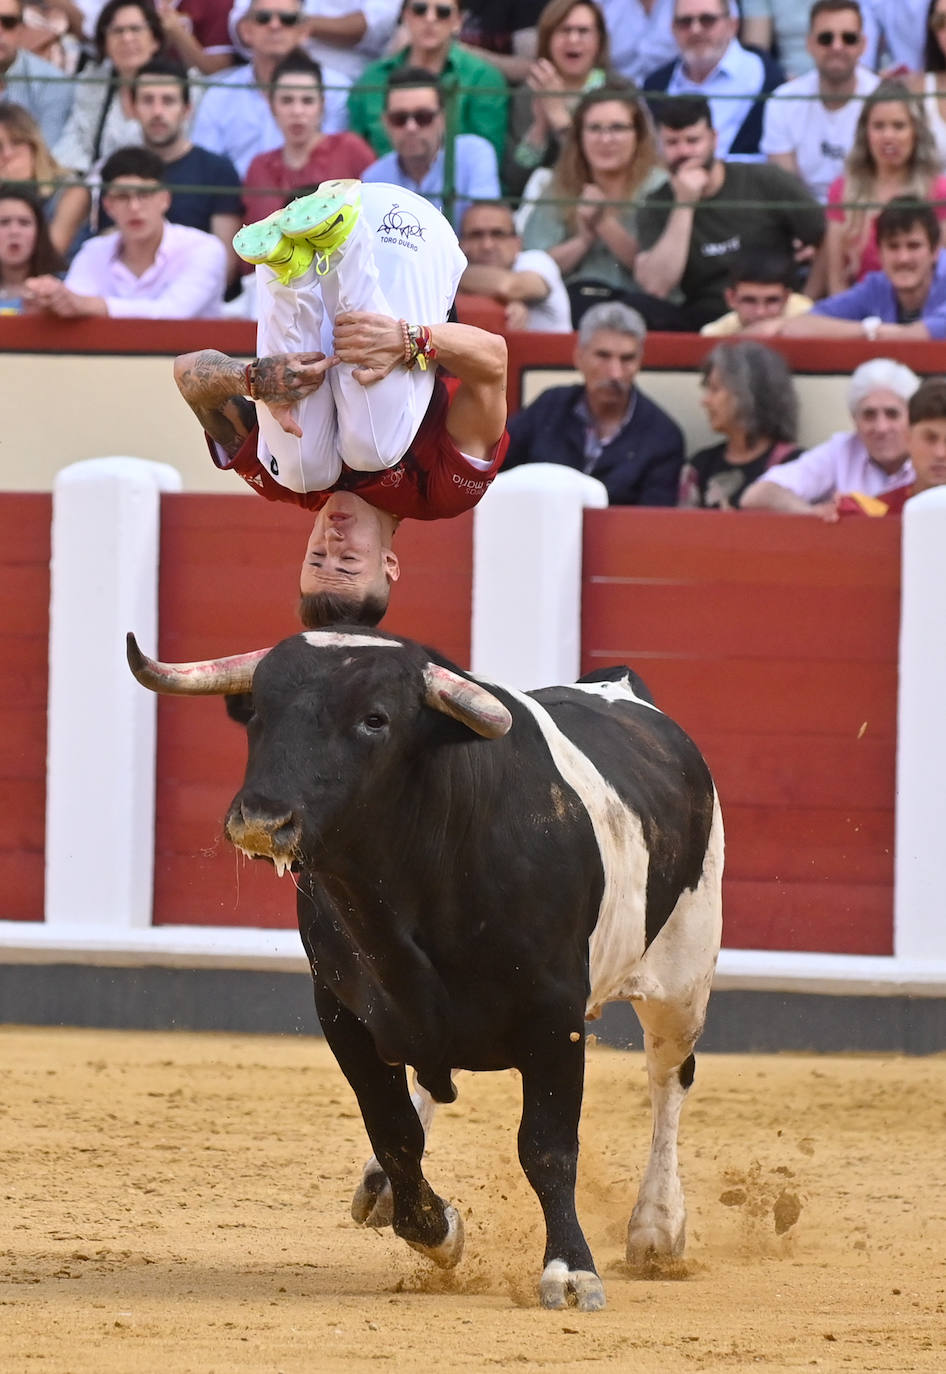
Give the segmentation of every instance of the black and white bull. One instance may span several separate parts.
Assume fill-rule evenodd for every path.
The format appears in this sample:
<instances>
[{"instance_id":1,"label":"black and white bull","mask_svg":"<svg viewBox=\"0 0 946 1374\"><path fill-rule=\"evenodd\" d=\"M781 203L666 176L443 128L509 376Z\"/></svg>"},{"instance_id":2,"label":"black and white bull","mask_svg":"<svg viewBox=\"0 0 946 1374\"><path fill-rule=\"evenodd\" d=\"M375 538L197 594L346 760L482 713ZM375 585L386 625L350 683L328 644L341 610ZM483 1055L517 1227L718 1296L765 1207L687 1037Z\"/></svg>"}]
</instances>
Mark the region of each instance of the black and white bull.
<instances>
[{"instance_id":1,"label":"black and white bull","mask_svg":"<svg viewBox=\"0 0 946 1374\"><path fill-rule=\"evenodd\" d=\"M323 1032L356 1095L374 1153L352 1203L355 1219L392 1226L410 1245L444 1267L457 1263L464 1243L460 1214L430 1189L421 1168L432 1101L453 1101L452 1071L518 1069L524 1099L518 1141L521 1165L543 1208L547 1237L539 1296L546 1307L601 1308L605 1295L574 1207L584 1063L584 1021L612 999L632 1001L643 1028L653 1114L652 1150L626 1234L629 1260L683 1254L686 1212L677 1159L678 1116L694 1073L693 1048L701 1030L721 936L722 821L713 782L701 754L681 729L652 704L644 686L626 668L573 685L522 693L452 670L419 645L373 631L340 629L304 632L267 651L204 664L163 665L144 658L130 639L129 659L138 679L156 691L231 693L230 709L247 727L249 750L245 781L226 816L226 834L235 847L298 873L298 917ZM413 1066L419 1088L411 1098L404 1066Z\"/></svg>"}]
</instances>

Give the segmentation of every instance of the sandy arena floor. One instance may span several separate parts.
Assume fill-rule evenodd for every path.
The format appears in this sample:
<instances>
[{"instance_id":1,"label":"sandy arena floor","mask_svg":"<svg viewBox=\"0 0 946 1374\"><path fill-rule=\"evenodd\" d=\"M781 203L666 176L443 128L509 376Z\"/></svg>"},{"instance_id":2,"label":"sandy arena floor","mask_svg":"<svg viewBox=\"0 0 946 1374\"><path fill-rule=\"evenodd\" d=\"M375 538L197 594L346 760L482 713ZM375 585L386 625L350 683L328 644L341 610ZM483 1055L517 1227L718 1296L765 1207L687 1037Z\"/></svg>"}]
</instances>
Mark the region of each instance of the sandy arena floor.
<instances>
[{"instance_id":1,"label":"sandy arena floor","mask_svg":"<svg viewBox=\"0 0 946 1374\"><path fill-rule=\"evenodd\" d=\"M740 1370L937 1371L946 1368L946 1059L702 1056L684 1120L681 1154L689 1206L688 1272L675 1281L634 1280L623 1268L623 1235L650 1132L641 1056L591 1048L584 1119L580 1212L608 1291L608 1308L601 1314L543 1312L534 1297L542 1250L539 1210L514 1158L519 1086L513 1073L461 1077L459 1102L439 1112L427 1172L435 1187L462 1207L467 1233L466 1255L454 1275L435 1275L390 1234L360 1230L348 1218L349 1201L367 1151L353 1097L321 1040L0 1028L0 1161L0 1371L4 1374L299 1374L325 1371L626 1370L639 1374Z\"/></svg>"}]
</instances>

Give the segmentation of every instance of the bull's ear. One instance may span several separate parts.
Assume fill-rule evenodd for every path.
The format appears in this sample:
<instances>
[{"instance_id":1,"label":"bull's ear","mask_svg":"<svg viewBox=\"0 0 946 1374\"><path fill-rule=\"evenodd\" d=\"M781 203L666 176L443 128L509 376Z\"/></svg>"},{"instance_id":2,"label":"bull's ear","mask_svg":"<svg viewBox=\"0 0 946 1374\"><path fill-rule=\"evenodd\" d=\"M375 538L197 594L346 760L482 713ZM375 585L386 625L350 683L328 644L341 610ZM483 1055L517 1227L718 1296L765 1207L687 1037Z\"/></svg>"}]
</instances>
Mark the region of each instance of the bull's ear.
<instances>
[{"instance_id":1,"label":"bull's ear","mask_svg":"<svg viewBox=\"0 0 946 1374\"><path fill-rule=\"evenodd\" d=\"M231 719L246 727L253 714L253 708L252 695L249 693L227 694L225 700L227 713Z\"/></svg>"},{"instance_id":2,"label":"bull's ear","mask_svg":"<svg viewBox=\"0 0 946 1374\"><path fill-rule=\"evenodd\" d=\"M512 714L495 696L480 685L438 665L428 662L424 673L426 702L431 707L458 720L484 738L497 738L506 734L512 725Z\"/></svg>"}]
</instances>

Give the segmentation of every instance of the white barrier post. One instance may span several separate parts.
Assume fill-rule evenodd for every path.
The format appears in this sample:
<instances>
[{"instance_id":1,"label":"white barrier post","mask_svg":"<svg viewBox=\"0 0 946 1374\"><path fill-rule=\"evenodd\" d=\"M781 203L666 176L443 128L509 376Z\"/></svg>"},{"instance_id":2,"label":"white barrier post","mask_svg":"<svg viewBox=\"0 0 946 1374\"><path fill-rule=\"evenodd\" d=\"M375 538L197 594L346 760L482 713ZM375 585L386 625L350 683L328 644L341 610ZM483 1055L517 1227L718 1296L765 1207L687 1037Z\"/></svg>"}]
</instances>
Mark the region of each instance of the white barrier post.
<instances>
[{"instance_id":1,"label":"white barrier post","mask_svg":"<svg viewBox=\"0 0 946 1374\"><path fill-rule=\"evenodd\" d=\"M943 590L946 585L946 489L938 487L909 500L904 509L903 524L895 862L894 953L901 960L946 962L946 911L942 862L946 839L946 714L946 637L943 612Z\"/></svg>"},{"instance_id":2,"label":"white barrier post","mask_svg":"<svg viewBox=\"0 0 946 1374\"><path fill-rule=\"evenodd\" d=\"M574 681L579 672L582 538L583 508L603 508L609 504L605 485L570 468L553 464L528 464L498 476L476 510L475 520L471 667L475 673L525 689Z\"/></svg>"},{"instance_id":3,"label":"white barrier post","mask_svg":"<svg viewBox=\"0 0 946 1374\"><path fill-rule=\"evenodd\" d=\"M169 466L131 458L102 458L74 464L59 472L54 487L52 544L48 710L45 913L47 926L130 928L150 926L153 882L156 698L136 684L125 661L125 632L132 628L152 653L157 645L158 557L161 492L181 490L181 475Z\"/></svg>"}]
</instances>

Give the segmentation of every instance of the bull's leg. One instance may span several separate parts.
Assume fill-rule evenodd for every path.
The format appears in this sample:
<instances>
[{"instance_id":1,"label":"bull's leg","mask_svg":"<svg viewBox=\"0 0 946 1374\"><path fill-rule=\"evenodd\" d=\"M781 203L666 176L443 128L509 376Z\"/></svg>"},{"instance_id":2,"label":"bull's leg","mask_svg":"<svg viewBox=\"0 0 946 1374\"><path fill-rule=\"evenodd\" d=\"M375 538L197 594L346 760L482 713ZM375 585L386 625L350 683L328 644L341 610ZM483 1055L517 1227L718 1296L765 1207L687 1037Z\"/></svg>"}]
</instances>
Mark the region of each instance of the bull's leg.
<instances>
[{"instance_id":1,"label":"bull's leg","mask_svg":"<svg viewBox=\"0 0 946 1374\"><path fill-rule=\"evenodd\" d=\"M393 1196L390 1183L376 1157L372 1157L364 1166L362 1178L356 1190L351 1207L352 1218L359 1223L379 1230L393 1224ZM435 1103L429 1092L417 1083L415 1074L411 1095L411 1100L422 1126L424 1134L425 1145L436 1107Z\"/></svg>"},{"instance_id":2,"label":"bull's leg","mask_svg":"<svg viewBox=\"0 0 946 1374\"><path fill-rule=\"evenodd\" d=\"M541 1304L548 1308L563 1308L572 1300L582 1311L598 1310L605 1305L604 1291L578 1220L575 1203L578 1150L578 1131L584 1078L584 1051L583 1034L574 1042L567 1031L549 1029L522 1064L523 1109L518 1140L521 1165L542 1206L546 1227L544 1267L539 1287ZM577 1026L582 1024L580 1011L576 1017Z\"/></svg>"},{"instance_id":3,"label":"bull's leg","mask_svg":"<svg viewBox=\"0 0 946 1374\"><path fill-rule=\"evenodd\" d=\"M463 1227L458 1211L433 1192L423 1175L421 1167L425 1133L408 1091L405 1068L387 1065L379 1058L368 1030L319 979L315 979L315 1001L323 1031L337 1061L355 1093L376 1159L392 1188L394 1232L415 1249L442 1267L451 1267L459 1261L463 1247Z\"/></svg>"}]
</instances>

